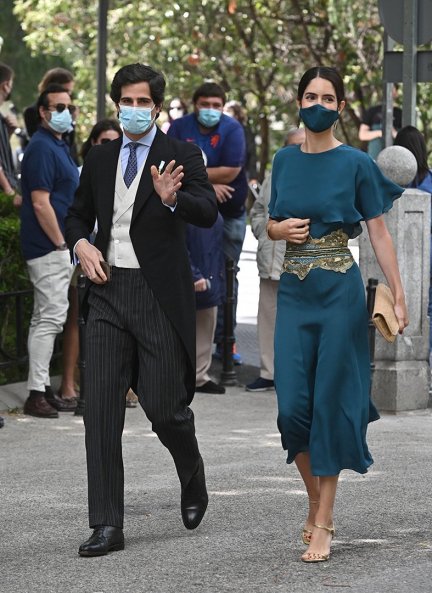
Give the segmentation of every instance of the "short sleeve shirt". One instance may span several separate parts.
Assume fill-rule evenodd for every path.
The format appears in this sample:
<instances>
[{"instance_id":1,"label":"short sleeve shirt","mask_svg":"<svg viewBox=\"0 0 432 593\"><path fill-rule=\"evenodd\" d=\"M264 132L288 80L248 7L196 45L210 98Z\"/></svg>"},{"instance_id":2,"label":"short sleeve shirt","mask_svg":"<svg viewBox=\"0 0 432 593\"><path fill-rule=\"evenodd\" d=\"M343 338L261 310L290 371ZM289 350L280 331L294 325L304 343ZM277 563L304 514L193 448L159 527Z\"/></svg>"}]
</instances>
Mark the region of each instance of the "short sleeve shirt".
<instances>
[{"instance_id":1,"label":"short sleeve shirt","mask_svg":"<svg viewBox=\"0 0 432 593\"><path fill-rule=\"evenodd\" d=\"M180 140L197 144L207 156L207 167L241 167L241 171L229 185L234 188L232 198L223 204L219 204L219 209L223 217L238 218L244 213L248 189L246 174L244 169L246 156L245 135L242 126L234 119L222 113L219 124L207 134L201 133L196 115L192 113L173 121L167 134Z\"/></svg>"},{"instance_id":2,"label":"short sleeve shirt","mask_svg":"<svg viewBox=\"0 0 432 593\"><path fill-rule=\"evenodd\" d=\"M21 242L24 258L28 260L43 256L56 249L56 245L52 242L40 226L34 211L31 196L32 191L42 190L50 193L50 202L55 212L60 229L64 232L64 222L69 207L72 203L79 181L79 176L77 167L70 155L69 148L63 140L58 140L50 131L40 128L32 137L24 154L21 177L23 202L20 210L21 218Z\"/></svg>"},{"instance_id":3,"label":"short sleeve shirt","mask_svg":"<svg viewBox=\"0 0 432 593\"><path fill-rule=\"evenodd\" d=\"M362 123L368 126L372 130L382 130L382 105L378 105L370 108L366 111L362 121ZM376 139L369 141L367 151L370 156L374 159L376 159L379 153L384 147L384 142L383 138L376 138ZM402 110L398 107L393 107L393 127L398 131L402 126Z\"/></svg>"}]
</instances>

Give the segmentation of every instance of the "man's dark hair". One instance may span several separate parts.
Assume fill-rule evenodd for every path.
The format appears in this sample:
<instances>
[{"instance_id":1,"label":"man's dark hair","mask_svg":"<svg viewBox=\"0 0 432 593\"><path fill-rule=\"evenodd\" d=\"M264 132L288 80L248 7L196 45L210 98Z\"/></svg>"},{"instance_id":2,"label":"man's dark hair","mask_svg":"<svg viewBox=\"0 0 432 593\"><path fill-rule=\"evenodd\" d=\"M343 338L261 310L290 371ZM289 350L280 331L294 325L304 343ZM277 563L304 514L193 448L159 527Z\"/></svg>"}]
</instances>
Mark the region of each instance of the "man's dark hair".
<instances>
[{"instance_id":1,"label":"man's dark hair","mask_svg":"<svg viewBox=\"0 0 432 593\"><path fill-rule=\"evenodd\" d=\"M210 82L206 82L196 89L193 95L192 100L194 104L197 102L200 97L218 97L222 99L224 105L226 101L226 96L224 91L222 87L216 83Z\"/></svg>"},{"instance_id":2,"label":"man's dark hair","mask_svg":"<svg viewBox=\"0 0 432 593\"><path fill-rule=\"evenodd\" d=\"M161 73L154 70L148 66L140 63L136 63L122 67L115 75L111 84L110 97L115 103L119 103L121 96L121 90L123 86L143 82L149 83L151 97L156 106L163 104L166 83L164 77Z\"/></svg>"},{"instance_id":3,"label":"man's dark hair","mask_svg":"<svg viewBox=\"0 0 432 593\"><path fill-rule=\"evenodd\" d=\"M1 62L0 63L0 84L4 82L7 82L13 78L14 74L14 72L12 68L11 68L7 65Z\"/></svg>"},{"instance_id":4,"label":"man's dark hair","mask_svg":"<svg viewBox=\"0 0 432 593\"><path fill-rule=\"evenodd\" d=\"M66 93L68 92L61 84L53 83L46 87L46 88L39 96L36 104L36 108L39 121L42 121L39 112L39 108L42 107L47 110L49 106L49 100L48 95L52 93Z\"/></svg>"}]
</instances>

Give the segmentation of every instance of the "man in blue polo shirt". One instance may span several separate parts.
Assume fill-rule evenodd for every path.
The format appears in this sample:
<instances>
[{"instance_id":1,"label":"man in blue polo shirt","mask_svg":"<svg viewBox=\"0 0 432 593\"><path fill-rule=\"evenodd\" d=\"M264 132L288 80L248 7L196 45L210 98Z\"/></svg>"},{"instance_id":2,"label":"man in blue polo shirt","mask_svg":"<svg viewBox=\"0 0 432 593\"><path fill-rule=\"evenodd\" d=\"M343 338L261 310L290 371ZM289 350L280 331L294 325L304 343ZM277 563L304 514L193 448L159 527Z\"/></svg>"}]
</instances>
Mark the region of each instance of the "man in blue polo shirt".
<instances>
[{"instance_id":1,"label":"man in blue polo shirt","mask_svg":"<svg viewBox=\"0 0 432 593\"><path fill-rule=\"evenodd\" d=\"M193 96L194 112L179 119L173 121L168 131L168 135L187 142L193 142L201 148L207 157L207 172L216 194L219 209L224 221L224 239L223 246L225 257L234 260L237 271L246 229L246 210L245 205L248 189L245 167L245 135L242 127L235 119L223 114L223 108L226 101L225 92L220 85L209 82L201 85L195 92ZM223 337L223 307L219 307L217 327L215 332L216 354L220 356ZM234 346L233 359L236 364L241 364L241 359ZM237 304L238 283L236 278L235 287L235 300Z\"/></svg>"},{"instance_id":2,"label":"man in blue polo shirt","mask_svg":"<svg viewBox=\"0 0 432 593\"><path fill-rule=\"evenodd\" d=\"M76 403L53 394L50 385L49 367L56 335L61 332L67 315L68 305L68 289L73 269L64 236L64 221L79 181L78 170L70 155L68 147L62 139L62 134L71 127L73 107L68 93L61 85L52 84L38 97L37 106L41 126L33 136L24 154L22 169L21 243L30 279L34 287L34 305L28 337L29 364L28 387L30 394L24 405L24 413L34 416L51 418L58 417L58 411L71 411L76 407Z\"/></svg>"}]
</instances>

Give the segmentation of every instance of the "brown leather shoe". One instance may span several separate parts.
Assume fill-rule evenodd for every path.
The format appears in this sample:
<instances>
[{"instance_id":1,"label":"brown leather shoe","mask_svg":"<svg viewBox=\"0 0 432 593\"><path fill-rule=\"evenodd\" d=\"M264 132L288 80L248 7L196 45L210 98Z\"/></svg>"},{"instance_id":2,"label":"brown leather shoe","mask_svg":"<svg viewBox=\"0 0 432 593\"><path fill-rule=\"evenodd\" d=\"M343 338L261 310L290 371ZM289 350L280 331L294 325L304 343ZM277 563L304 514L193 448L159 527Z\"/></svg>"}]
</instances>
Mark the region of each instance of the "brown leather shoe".
<instances>
[{"instance_id":1,"label":"brown leather shoe","mask_svg":"<svg viewBox=\"0 0 432 593\"><path fill-rule=\"evenodd\" d=\"M129 390L126 396L126 407L129 408L136 408L138 404L138 398L136 394L130 389Z\"/></svg>"},{"instance_id":2,"label":"brown leather shoe","mask_svg":"<svg viewBox=\"0 0 432 593\"><path fill-rule=\"evenodd\" d=\"M30 390L30 394L25 403L23 410L25 414L37 417L52 418L58 418L58 414L57 410L50 405L45 398L45 393L34 390Z\"/></svg>"},{"instance_id":3,"label":"brown leather shoe","mask_svg":"<svg viewBox=\"0 0 432 593\"><path fill-rule=\"evenodd\" d=\"M45 398L49 405L58 411L63 412L72 412L76 410L77 404L77 399L65 399L61 397L53 392L50 386L45 386Z\"/></svg>"}]
</instances>

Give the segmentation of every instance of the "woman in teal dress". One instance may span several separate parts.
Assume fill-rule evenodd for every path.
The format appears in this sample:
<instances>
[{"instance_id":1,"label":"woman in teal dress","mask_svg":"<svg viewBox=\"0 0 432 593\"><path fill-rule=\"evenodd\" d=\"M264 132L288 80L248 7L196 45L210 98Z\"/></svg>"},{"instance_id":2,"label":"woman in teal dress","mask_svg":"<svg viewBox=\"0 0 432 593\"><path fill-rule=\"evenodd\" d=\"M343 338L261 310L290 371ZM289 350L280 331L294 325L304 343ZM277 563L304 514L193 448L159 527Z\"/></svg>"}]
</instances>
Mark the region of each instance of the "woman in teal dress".
<instances>
[{"instance_id":1,"label":"woman in teal dress","mask_svg":"<svg viewBox=\"0 0 432 593\"><path fill-rule=\"evenodd\" d=\"M370 367L367 328L368 322L364 286L359 270L347 246L348 239L361 233L360 221L364 220L378 261L395 299L395 310L401 334L409 322L394 246L382 216L404 190L383 176L372 159L365 153L340 143L333 134L333 126L345 106L343 81L333 68L314 67L306 72L299 83L297 99L306 134L305 143L284 148L275 155L272 172L272 193L269 209L268 236L273 240L287 240L287 248L279 287L275 337L275 384L278 401L278 424L288 463L295 462L305 484L309 499L309 514L303 532L303 541L309 547L301 559L306 562L328 561L334 531L333 510L339 474L345 468L364 474L373 462L366 443L367 423L379 418L378 414L370 399Z\"/></svg>"}]
</instances>

